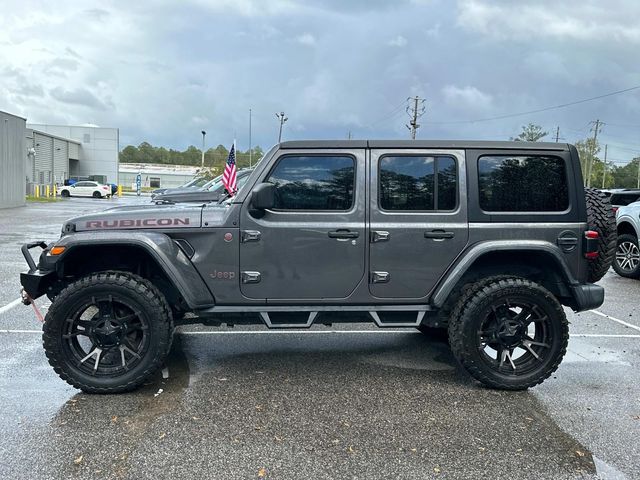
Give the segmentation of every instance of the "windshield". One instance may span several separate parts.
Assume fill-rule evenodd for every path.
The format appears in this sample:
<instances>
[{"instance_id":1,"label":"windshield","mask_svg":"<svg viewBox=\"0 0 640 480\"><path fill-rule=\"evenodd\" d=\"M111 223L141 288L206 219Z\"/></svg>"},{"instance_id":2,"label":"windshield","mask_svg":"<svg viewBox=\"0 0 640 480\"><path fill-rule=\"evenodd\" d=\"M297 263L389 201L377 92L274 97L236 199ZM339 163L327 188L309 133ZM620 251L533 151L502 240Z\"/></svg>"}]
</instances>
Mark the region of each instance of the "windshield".
<instances>
[{"instance_id":1,"label":"windshield","mask_svg":"<svg viewBox=\"0 0 640 480\"><path fill-rule=\"evenodd\" d=\"M208 179L204 177L196 177L191 180L180 187L180 188L195 187L201 187L207 183Z\"/></svg>"}]
</instances>

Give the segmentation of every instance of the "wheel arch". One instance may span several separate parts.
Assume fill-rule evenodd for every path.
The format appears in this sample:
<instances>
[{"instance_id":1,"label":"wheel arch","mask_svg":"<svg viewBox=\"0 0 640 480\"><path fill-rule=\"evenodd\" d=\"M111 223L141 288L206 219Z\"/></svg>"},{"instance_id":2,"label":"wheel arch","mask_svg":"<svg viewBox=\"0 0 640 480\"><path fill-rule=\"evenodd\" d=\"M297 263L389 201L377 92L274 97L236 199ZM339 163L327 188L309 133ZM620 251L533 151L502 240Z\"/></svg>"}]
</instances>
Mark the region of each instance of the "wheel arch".
<instances>
[{"instance_id":1,"label":"wheel arch","mask_svg":"<svg viewBox=\"0 0 640 480\"><path fill-rule=\"evenodd\" d=\"M633 225L630 221L624 220L620 222L619 222L617 226L617 229L618 235L629 234L637 237L638 235Z\"/></svg>"},{"instance_id":2,"label":"wheel arch","mask_svg":"<svg viewBox=\"0 0 640 480\"><path fill-rule=\"evenodd\" d=\"M152 280L170 302L175 301L183 304L190 309L210 307L214 305L214 298L203 279L189 259L178 245L167 235L156 232L121 232L79 233L63 237L55 246L65 246L65 251L56 262L56 270L59 278L63 280L101 271L112 270L128 271Z\"/></svg>"},{"instance_id":3,"label":"wheel arch","mask_svg":"<svg viewBox=\"0 0 640 480\"><path fill-rule=\"evenodd\" d=\"M432 298L432 304L438 308L442 308L454 298L461 287L468 283L472 283L480 279L496 275L510 275L525 278L541 284L555 295L565 304L571 304L574 299L571 287L579 283L573 275L566 262L554 245L543 241L525 241L521 242L503 241L480 243L472 247L449 271L445 277L437 287Z\"/></svg>"}]
</instances>

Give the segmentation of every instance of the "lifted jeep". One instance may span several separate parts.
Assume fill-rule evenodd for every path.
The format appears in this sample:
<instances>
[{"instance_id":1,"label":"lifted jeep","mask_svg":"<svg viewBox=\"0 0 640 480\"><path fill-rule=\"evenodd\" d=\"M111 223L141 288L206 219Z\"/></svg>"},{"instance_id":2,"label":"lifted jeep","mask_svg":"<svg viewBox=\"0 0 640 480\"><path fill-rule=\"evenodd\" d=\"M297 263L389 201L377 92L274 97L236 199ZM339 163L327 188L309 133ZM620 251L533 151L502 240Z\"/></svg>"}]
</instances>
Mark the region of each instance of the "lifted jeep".
<instances>
[{"instance_id":1,"label":"lifted jeep","mask_svg":"<svg viewBox=\"0 0 640 480\"><path fill-rule=\"evenodd\" d=\"M52 301L43 326L44 349L51 365L64 380L86 392L107 393L135 390L161 366L170 348L174 325L194 322L211 325L261 323L270 328L309 327L313 324L370 320L380 327L415 327L429 333L445 328L455 357L471 375L488 386L512 390L526 389L544 381L560 365L568 343L568 324L562 305L579 312L602 305L604 289L594 284L610 267L616 245L615 221L605 196L592 189L584 190L577 151L572 145L553 143L437 141L302 141L281 143L270 150L235 196L213 202L120 207L71 219L64 224L60 239L47 245L42 240L22 247L30 270L20 276L27 302L46 294ZM37 266L28 250L38 246L43 249Z\"/></svg>"}]
</instances>

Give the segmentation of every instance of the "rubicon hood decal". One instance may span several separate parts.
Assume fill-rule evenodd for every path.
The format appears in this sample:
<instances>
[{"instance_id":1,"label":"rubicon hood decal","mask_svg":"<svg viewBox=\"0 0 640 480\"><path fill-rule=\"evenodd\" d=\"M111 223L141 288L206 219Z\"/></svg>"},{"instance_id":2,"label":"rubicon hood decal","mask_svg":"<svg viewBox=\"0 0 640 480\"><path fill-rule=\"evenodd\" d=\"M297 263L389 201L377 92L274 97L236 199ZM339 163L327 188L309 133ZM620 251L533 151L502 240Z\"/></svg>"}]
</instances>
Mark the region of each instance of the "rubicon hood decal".
<instances>
[{"instance_id":1,"label":"rubicon hood decal","mask_svg":"<svg viewBox=\"0 0 640 480\"><path fill-rule=\"evenodd\" d=\"M86 221L85 229L134 228L165 228L171 226L190 226L190 218L185 217L183 218L156 218L134 219L91 220Z\"/></svg>"},{"instance_id":2,"label":"rubicon hood decal","mask_svg":"<svg viewBox=\"0 0 640 480\"><path fill-rule=\"evenodd\" d=\"M201 206L182 207L176 206L172 208L148 206L140 206L138 207L130 207L116 208L96 213L79 216L70 220L75 226L74 231L108 230L129 229L149 230L197 228L201 227Z\"/></svg>"}]
</instances>

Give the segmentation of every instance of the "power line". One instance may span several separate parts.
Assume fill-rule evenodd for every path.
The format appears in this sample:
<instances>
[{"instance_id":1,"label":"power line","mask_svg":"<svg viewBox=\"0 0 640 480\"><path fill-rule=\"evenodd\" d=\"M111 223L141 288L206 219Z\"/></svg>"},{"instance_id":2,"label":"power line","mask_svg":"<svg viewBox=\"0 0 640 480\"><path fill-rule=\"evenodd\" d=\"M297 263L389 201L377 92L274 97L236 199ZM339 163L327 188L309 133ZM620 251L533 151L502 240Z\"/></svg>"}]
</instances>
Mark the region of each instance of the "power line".
<instances>
[{"instance_id":1,"label":"power line","mask_svg":"<svg viewBox=\"0 0 640 480\"><path fill-rule=\"evenodd\" d=\"M406 100L401 103L394 108L389 113L375 121L370 124L369 123L369 127L372 127L382 122L382 121L389 120L394 117L395 117L400 113L402 112L406 104Z\"/></svg>"},{"instance_id":2,"label":"power line","mask_svg":"<svg viewBox=\"0 0 640 480\"><path fill-rule=\"evenodd\" d=\"M563 108L596 100L640 89L640 85L588 98L566 103L551 106L528 111L501 115L498 116L482 118L470 120L465 120L441 122L429 122L428 125L442 125L461 124L483 122L511 118Z\"/></svg>"}]
</instances>

